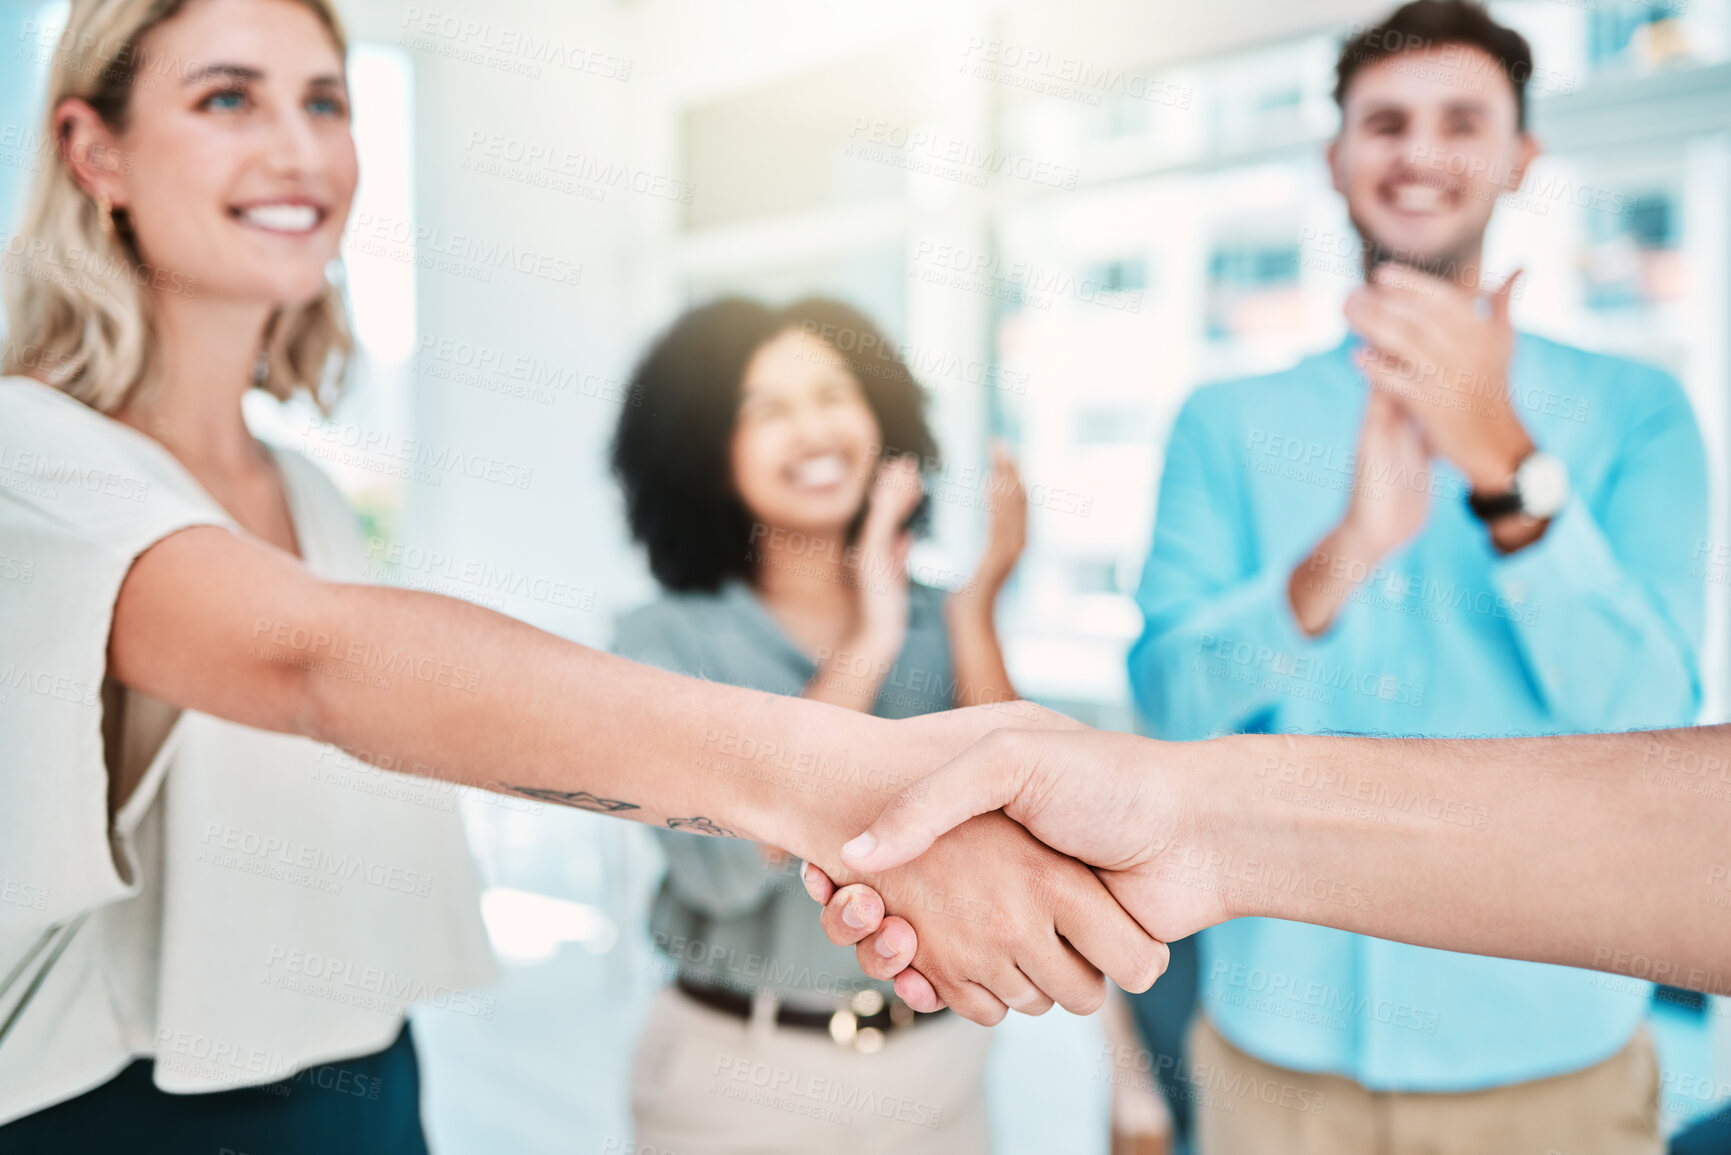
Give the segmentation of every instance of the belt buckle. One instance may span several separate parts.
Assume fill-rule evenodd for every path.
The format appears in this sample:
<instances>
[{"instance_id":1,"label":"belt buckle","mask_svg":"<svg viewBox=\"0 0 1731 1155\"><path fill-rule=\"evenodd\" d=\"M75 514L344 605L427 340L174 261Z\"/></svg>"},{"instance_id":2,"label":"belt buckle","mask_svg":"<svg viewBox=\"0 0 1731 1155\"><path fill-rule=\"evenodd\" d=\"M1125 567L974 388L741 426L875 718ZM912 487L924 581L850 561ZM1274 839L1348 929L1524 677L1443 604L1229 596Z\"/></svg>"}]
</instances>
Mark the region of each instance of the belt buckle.
<instances>
[{"instance_id":1,"label":"belt buckle","mask_svg":"<svg viewBox=\"0 0 1731 1155\"><path fill-rule=\"evenodd\" d=\"M829 1035L838 1046L849 1046L861 1054L874 1054L883 1049L886 1039L885 1031L877 1027L859 1027L860 1019L876 1015L883 1009L885 1000L879 991L871 988L865 988L853 994L848 1007L837 1010L831 1017L829 1024Z\"/></svg>"}]
</instances>

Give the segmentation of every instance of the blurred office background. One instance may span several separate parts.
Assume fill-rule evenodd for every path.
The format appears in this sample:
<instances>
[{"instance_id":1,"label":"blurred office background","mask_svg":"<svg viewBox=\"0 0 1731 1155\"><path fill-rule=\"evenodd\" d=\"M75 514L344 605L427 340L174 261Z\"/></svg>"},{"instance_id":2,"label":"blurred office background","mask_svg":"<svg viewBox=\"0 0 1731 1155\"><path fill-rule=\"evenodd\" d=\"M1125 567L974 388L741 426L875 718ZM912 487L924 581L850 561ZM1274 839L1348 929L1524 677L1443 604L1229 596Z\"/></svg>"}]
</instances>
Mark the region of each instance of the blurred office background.
<instances>
[{"instance_id":1,"label":"blurred office background","mask_svg":"<svg viewBox=\"0 0 1731 1155\"><path fill-rule=\"evenodd\" d=\"M362 186L343 265L365 356L355 389L332 423L265 402L253 412L259 431L319 457L366 511L377 577L472 598L589 645L607 646L616 614L651 597L653 584L627 539L603 457L635 355L683 305L729 290L782 299L816 289L852 300L889 327L931 393L947 465L935 479L936 533L914 556L927 574L967 573L984 538L978 479L990 439L1010 442L1032 491L1030 546L999 613L1013 677L1025 693L1101 726L1134 727L1122 656L1141 624L1130 598L1150 536L1163 439L1187 391L1211 379L1270 369L1338 341L1357 268L1353 238L1321 157L1335 123L1331 63L1350 26L1383 13L1383 0L1017 3L1012 0L436 0L426 5L348 0ZM1528 270L1515 319L1530 331L1662 364L1687 386L1710 451L1715 506L1699 572L1709 599L1707 720L1727 718L1728 570L1712 556L1731 536L1725 500L1731 372L1731 0L1507 0L1491 7L1535 43L1534 121L1549 154L1498 214L1486 262L1491 277ZM641 925L660 862L646 831L572 812L535 815L467 798L462 803L489 887L485 915L507 971L481 1016L419 1015L432 1132L440 1152L626 1150L628 1058L649 991L664 978ZM995 1136L1004 1153L1105 1150L1107 1083L1096 1025L1057 1013L1002 1028L991 1075ZM37 103L64 1L0 0L0 226L9 243L27 178L44 157ZM1722 1001L1656 1000L1668 1129L1731 1097L1731 1012ZM415 454L488 468L404 467Z\"/></svg>"}]
</instances>

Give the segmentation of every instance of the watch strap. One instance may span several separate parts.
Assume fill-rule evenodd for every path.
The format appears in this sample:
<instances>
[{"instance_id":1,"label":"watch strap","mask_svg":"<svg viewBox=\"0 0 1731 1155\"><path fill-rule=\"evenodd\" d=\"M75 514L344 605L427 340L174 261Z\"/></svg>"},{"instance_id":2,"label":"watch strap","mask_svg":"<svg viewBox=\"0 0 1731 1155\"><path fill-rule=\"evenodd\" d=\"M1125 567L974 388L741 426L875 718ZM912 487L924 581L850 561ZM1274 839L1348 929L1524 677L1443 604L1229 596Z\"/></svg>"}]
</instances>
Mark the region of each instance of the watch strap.
<instances>
[{"instance_id":1,"label":"watch strap","mask_svg":"<svg viewBox=\"0 0 1731 1155\"><path fill-rule=\"evenodd\" d=\"M1523 502L1518 488L1512 488L1505 493L1489 494L1469 492L1467 496L1467 503L1471 511L1480 521L1489 522L1524 512Z\"/></svg>"}]
</instances>

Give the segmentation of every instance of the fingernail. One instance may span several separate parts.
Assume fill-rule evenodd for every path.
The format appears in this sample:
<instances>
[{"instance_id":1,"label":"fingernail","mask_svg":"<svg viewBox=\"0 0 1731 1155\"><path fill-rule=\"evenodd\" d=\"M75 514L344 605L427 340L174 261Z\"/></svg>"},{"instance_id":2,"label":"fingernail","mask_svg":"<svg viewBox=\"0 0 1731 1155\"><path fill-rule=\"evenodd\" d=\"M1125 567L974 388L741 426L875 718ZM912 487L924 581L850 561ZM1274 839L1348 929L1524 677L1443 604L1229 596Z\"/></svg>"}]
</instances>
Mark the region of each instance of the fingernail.
<instances>
[{"instance_id":1,"label":"fingernail","mask_svg":"<svg viewBox=\"0 0 1731 1155\"><path fill-rule=\"evenodd\" d=\"M884 936L880 934L876 940L874 945L877 952L880 956L886 959L893 958L898 954L897 950L887 942Z\"/></svg>"},{"instance_id":2,"label":"fingernail","mask_svg":"<svg viewBox=\"0 0 1731 1155\"><path fill-rule=\"evenodd\" d=\"M876 837L868 831L858 836L843 846L842 851L844 855L858 860L866 858L875 850L877 843Z\"/></svg>"},{"instance_id":3,"label":"fingernail","mask_svg":"<svg viewBox=\"0 0 1731 1155\"><path fill-rule=\"evenodd\" d=\"M843 908L842 917L844 923L852 929L864 929L867 924L865 920L858 912L854 903L851 899Z\"/></svg>"},{"instance_id":4,"label":"fingernail","mask_svg":"<svg viewBox=\"0 0 1731 1155\"><path fill-rule=\"evenodd\" d=\"M809 862L802 861L799 873L799 877L809 896L815 901L817 896L808 875L809 867Z\"/></svg>"}]
</instances>

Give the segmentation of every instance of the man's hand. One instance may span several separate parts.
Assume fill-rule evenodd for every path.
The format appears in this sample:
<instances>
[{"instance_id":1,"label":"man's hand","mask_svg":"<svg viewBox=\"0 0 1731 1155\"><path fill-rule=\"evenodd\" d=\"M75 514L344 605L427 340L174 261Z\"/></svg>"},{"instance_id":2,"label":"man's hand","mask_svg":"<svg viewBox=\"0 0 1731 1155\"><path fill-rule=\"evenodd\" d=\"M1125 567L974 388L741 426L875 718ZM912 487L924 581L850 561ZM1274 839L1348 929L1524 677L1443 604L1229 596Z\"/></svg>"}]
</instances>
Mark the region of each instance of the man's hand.
<instances>
[{"instance_id":1,"label":"man's hand","mask_svg":"<svg viewBox=\"0 0 1731 1155\"><path fill-rule=\"evenodd\" d=\"M912 965L949 1006L977 1023L996 1024L1010 1008L1037 1016L1056 1003L1075 1014L1091 1014L1104 1003L1103 971L1129 990L1146 990L1165 968L1169 956L1164 944L1146 935L1087 867L1045 846L1005 815L990 812L969 818L935 841L917 860L868 876L884 906L905 916L915 933ZM889 959L862 957L862 966L874 979L895 977Z\"/></svg>"},{"instance_id":2,"label":"man's hand","mask_svg":"<svg viewBox=\"0 0 1731 1155\"><path fill-rule=\"evenodd\" d=\"M1214 833L1234 820L1217 810L1229 792L1214 792L1211 801L1196 787L1207 775L1196 763L1196 744L1161 743L1131 735L1091 730L998 730L983 739L891 803L867 831L841 848L844 862L857 871L883 871L922 855L934 840L961 821L1001 808L1043 843L1096 867L1109 890L1152 937L1166 943L1232 917L1233 907Z\"/></svg>"},{"instance_id":3,"label":"man's hand","mask_svg":"<svg viewBox=\"0 0 1731 1155\"><path fill-rule=\"evenodd\" d=\"M1663 979L1698 990L1731 995L1723 964L1731 954L1731 921L1698 918L1702 880L1725 886L1723 819L1685 790L1654 789L1645 766L1721 764L1731 747L1731 725L1657 732L1511 739L1427 740L1248 735L1172 744L1109 733L1005 732L990 736L935 773L924 794L908 791L842 856L858 867L882 868L914 853L948 823L1000 803L1038 836L1118 872L1105 875L1116 894L1160 938L1173 938L1233 916L1279 917L1419 946ZM1382 802L1372 816L1313 803L1337 790L1361 799L1449 799L1441 813ZM1457 820L1462 813L1495 814L1489 825ZM1664 832L1667 853L1654 857L1655 832Z\"/></svg>"},{"instance_id":4,"label":"man's hand","mask_svg":"<svg viewBox=\"0 0 1731 1155\"><path fill-rule=\"evenodd\" d=\"M1366 559L1374 564L1404 546L1423 529L1430 505L1429 470L1431 455L1422 435L1403 404L1382 390L1372 390L1368 398L1358 448L1353 491L1343 525Z\"/></svg>"},{"instance_id":5,"label":"man's hand","mask_svg":"<svg viewBox=\"0 0 1731 1155\"><path fill-rule=\"evenodd\" d=\"M1354 588L1369 577L1381 560L1411 540L1423 527L1429 508L1429 453L1421 435L1400 402L1380 389L1370 390L1358 444L1353 491L1343 521L1294 569L1288 584L1289 599L1300 628L1313 638L1328 629Z\"/></svg>"},{"instance_id":6,"label":"man's hand","mask_svg":"<svg viewBox=\"0 0 1731 1155\"><path fill-rule=\"evenodd\" d=\"M1067 727L995 730L893 801L864 834L842 849L843 860L855 870L879 870L917 858L945 829L999 807L1044 843L1095 867L1106 887L1153 938L1165 943L1235 916L1240 906L1231 877L1233 864L1216 832L1230 830L1239 819L1231 791L1200 788L1223 774L1223 768L1202 766L1203 744L1169 743L1071 725ZM821 870L809 866L803 874L809 894L827 905L822 921L833 942L856 946L862 968L875 977L895 978L898 994L918 1010L934 1009L912 927L894 917L881 918L886 904L866 887L836 887Z\"/></svg>"},{"instance_id":7,"label":"man's hand","mask_svg":"<svg viewBox=\"0 0 1731 1155\"><path fill-rule=\"evenodd\" d=\"M830 879L867 886L846 886L832 895L823 923L836 942L857 943L861 969L874 978L895 979L911 959L916 972L897 979L897 990L915 1009L930 1010L945 1003L974 1021L993 1025L1011 1008L1038 1015L1056 1002L1075 1013L1092 1013L1105 997L1101 971L1127 990L1145 990L1166 967L1166 945L1147 934L1085 866L1047 847L1002 814L965 815L917 861L866 876L846 869L833 849L855 831L826 816L817 830L800 829L788 843L816 858L804 871L808 889L830 895ZM924 770L950 759L1001 725L1086 733L1076 722L1027 703L1014 702L880 724L893 728L877 745ZM868 811L849 806L862 826L883 803L881 794ZM886 909L899 916L873 935ZM911 799L925 792L919 782L903 793Z\"/></svg>"},{"instance_id":8,"label":"man's hand","mask_svg":"<svg viewBox=\"0 0 1731 1155\"><path fill-rule=\"evenodd\" d=\"M1398 398L1423 429L1430 447L1455 465L1474 489L1496 492L1506 485L1521 460L1533 451L1533 443L1508 398L1508 376L1515 335L1509 317L1510 295L1521 274L1515 273L1489 299L1450 282L1402 266L1383 264L1373 271L1370 284L1354 292L1346 303L1346 319L1369 346L1363 364L1374 388Z\"/></svg>"}]
</instances>

